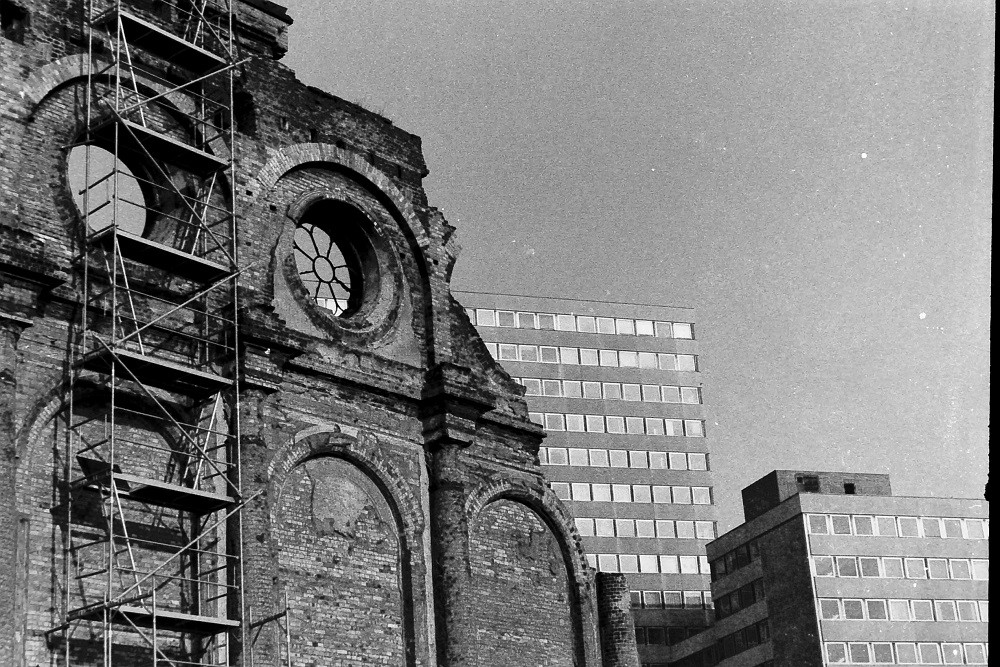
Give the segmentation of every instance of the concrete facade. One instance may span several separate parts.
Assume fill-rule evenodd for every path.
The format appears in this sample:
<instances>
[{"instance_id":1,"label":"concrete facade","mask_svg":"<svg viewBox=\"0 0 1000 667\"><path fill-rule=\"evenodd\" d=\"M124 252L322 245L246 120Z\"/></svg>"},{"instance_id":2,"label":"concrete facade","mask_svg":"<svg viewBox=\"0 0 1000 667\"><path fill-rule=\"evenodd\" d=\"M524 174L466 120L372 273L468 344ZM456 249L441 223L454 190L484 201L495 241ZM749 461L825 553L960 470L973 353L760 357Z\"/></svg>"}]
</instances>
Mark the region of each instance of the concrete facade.
<instances>
[{"instance_id":1,"label":"concrete facade","mask_svg":"<svg viewBox=\"0 0 1000 667\"><path fill-rule=\"evenodd\" d=\"M628 580L642 664L662 663L671 645L706 626L712 613L705 545L715 537L716 509L713 504L710 441L704 425L706 416L698 353L697 327L693 309L535 297L456 292L491 352L509 373L525 387L530 417L547 430L540 454L547 478L573 514L591 565L603 572L623 572Z\"/></svg>"},{"instance_id":2,"label":"concrete facade","mask_svg":"<svg viewBox=\"0 0 1000 667\"><path fill-rule=\"evenodd\" d=\"M226 367L240 390L224 394L224 420L241 434L242 520L227 526L228 555L241 564L228 570L230 614L244 624L232 638L229 664L504 666L516 664L577 667L603 664L598 590L570 512L545 481L537 453L544 431L530 420L521 387L495 362L449 289L458 250L448 221L428 203L421 181L427 174L419 138L355 104L301 84L281 62L291 21L282 8L264 0L236 2L236 35L242 58L235 80L236 179L219 187L235 204L240 261L238 322L240 347ZM72 404L101 403L100 392L69 396L74 323L80 306L80 215L69 187L68 153L81 136L87 70L108 64L100 48L88 62L81 0L4 0L0 61L0 421L0 559L0 664L103 664L85 632L60 645L49 632L60 625L69 596L61 574L70 570L59 509L69 467L64 447ZM370 243L360 264L365 288L352 314L336 317L305 290L296 270L293 238L308 211L325 202L346 203L361 214L359 233ZM629 665L635 642L618 612L604 623L603 644L614 665ZM123 638L104 664L153 664L150 649ZM602 608L621 611L621 583L611 575ZM170 291L174 284L148 275L148 287ZM158 3L135 2L134 11L145 12ZM182 107L191 101L175 94L168 103ZM234 148L218 142L211 149L223 154ZM146 64L168 78L162 62ZM137 82L155 93L155 80ZM170 438L147 428L147 438Z\"/></svg>"},{"instance_id":3,"label":"concrete facade","mask_svg":"<svg viewBox=\"0 0 1000 667\"><path fill-rule=\"evenodd\" d=\"M760 665L807 666L878 664L988 664L988 503L981 500L901 497L891 495L888 475L777 470L744 490L748 515L757 515L708 545L716 612L716 624L702 636L676 646L670 664L679 667L710 665L753 667ZM845 479L848 491L868 488L868 494L845 493ZM762 496L773 502L763 511ZM822 480L819 492L814 484L813 477Z\"/></svg>"}]
</instances>

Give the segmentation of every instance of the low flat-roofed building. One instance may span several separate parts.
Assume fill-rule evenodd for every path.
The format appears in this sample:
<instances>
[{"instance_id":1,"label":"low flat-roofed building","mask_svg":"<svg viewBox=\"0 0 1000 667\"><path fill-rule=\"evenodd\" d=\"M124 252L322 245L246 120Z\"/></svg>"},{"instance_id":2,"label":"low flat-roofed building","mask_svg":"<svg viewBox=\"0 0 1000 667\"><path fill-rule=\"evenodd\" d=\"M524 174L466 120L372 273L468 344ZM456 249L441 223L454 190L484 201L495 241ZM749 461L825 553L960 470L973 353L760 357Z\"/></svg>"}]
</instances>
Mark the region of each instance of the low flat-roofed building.
<instances>
[{"instance_id":1,"label":"low flat-roofed building","mask_svg":"<svg viewBox=\"0 0 1000 667\"><path fill-rule=\"evenodd\" d=\"M775 471L743 490L746 522L707 545L716 618L713 628L672 648L670 667L717 665L722 667L858 665L879 664L988 664L988 501L973 499L892 496L888 475L789 471Z\"/></svg>"}]
</instances>

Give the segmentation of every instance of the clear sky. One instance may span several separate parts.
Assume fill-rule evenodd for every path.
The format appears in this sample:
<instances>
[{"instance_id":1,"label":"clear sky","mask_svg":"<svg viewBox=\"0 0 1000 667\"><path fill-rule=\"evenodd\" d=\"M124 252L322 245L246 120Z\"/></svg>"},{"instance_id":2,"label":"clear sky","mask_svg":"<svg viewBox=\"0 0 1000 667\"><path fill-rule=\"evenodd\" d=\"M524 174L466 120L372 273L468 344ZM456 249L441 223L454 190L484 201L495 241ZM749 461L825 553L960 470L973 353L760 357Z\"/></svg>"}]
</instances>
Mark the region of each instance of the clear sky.
<instances>
[{"instance_id":1,"label":"clear sky","mask_svg":"<svg viewBox=\"0 0 1000 667\"><path fill-rule=\"evenodd\" d=\"M988 465L989 325L995 11L991 2L773 1L549 1L291 0L291 49L284 61L306 82L384 114L399 126L422 137L430 173L425 182L430 201L457 227L462 250L452 285L458 289L695 306L722 530L742 521L739 490L773 468L889 472L895 494L981 497Z\"/></svg>"}]
</instances>

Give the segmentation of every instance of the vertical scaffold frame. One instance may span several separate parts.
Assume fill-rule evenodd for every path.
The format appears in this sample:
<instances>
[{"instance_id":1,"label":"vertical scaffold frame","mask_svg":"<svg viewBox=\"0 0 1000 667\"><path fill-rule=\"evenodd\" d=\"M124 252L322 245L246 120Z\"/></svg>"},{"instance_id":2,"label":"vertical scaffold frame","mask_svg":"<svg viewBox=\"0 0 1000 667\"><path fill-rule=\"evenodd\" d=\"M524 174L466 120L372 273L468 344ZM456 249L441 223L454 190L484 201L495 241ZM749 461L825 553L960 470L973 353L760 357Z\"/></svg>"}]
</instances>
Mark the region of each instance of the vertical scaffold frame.
<instances>
[{"instance_id":1,"label":"vertical scaffold frame","mask_svg":"<svg viewBox=\"0 0 1000 667\"><path fill-rule=\"evenodd\" d=\"M238 64L233 33L233 0L87 0L88 67L83 135L73 149L86 151L77 262L79 304L75 320L65 415L65 449L59 472L62 544L60 624L48 633L66 665L246 665L240 653L245 644L241 509L246 502L241 483L238 300L239 264L235 210L236 150L233 111L233 74Z\"/></svg>"}]
</instances>

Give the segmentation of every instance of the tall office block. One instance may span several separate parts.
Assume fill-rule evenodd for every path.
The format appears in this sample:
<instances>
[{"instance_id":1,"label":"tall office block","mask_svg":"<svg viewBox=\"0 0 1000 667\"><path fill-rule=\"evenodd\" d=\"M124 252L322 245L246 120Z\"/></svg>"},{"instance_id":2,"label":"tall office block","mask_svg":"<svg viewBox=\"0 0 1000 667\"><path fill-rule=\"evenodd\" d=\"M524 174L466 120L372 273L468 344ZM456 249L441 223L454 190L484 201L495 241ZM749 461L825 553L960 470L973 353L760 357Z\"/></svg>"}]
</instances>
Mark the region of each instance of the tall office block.
<instances>
[{"instance_id":1,"label":"tall office block","mask_svg":"<svg viewBox=\"0 0 1000 667\"><path fill-rule=\"evenodd\" d=\"M626 573L630 584L642 662L653 661L667 646L706 625L711 602L705 545L716 536L716 520L694 315L692 309L479 293L456 293L491 352L525 388L531 418L544 427L547 435L539 454L552 488L572 510L590 562L598 570Z\"/></svg>"},{"instance_id":2,"label":"tall office block","mask_svg":"<svg viewBox=\"0 0 1000 667\"><path fill-rule=\"evenodd\" d=\"M903 664L988 664L988 502L974 499L892 497L888 475L830 472L775 471L743 490L746 522L708 545L717 620L713 628L672 648L670 667L823 667L831 665Z\"/></svg>"}]
</instances>

